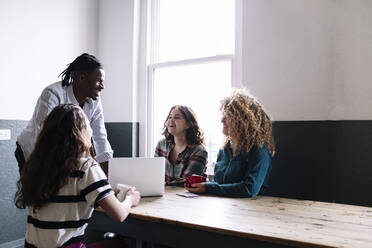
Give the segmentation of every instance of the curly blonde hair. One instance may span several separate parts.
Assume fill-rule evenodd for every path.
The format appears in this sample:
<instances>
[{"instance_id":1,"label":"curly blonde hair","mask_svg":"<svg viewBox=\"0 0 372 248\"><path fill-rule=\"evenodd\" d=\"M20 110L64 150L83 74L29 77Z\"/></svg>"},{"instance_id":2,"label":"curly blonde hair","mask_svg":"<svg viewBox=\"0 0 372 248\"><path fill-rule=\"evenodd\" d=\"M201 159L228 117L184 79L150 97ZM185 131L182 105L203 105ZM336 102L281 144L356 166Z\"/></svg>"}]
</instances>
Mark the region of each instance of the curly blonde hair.
<instances>
[{"instance_id":1,"label":"curly blonde hair","mask_svg":"<svg viewBox=\"0 0 372 248\"><path fill-rule=\"evenodd\" d=\"M266 144L271 156L274 156L275 150L274 139L272 133L272 122L261 106L253 97L249 96L241 91L236 91L229 97L222 100L220 110L231 122L229 133L225 139L224 148L233 136L238 141L237 151L241 154L246 154L250 152L252 148L256 145L260 148L265 144Z\"/></svg>"}]
</instances>

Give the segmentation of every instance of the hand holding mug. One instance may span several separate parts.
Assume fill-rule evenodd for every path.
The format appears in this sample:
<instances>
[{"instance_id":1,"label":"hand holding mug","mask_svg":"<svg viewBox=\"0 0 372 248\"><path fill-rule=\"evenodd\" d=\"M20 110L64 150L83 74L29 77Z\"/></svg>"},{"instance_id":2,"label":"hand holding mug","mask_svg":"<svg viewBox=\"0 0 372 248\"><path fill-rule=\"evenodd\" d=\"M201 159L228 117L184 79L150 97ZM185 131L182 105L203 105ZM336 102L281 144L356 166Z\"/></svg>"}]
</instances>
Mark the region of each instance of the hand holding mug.
<instances>
[{"instance_id":1,"label":"hand holding mug","mask_svg":"<svg viewBox=\"0 0 372 248\"><path fill-rule=\"evenodd\" d=\"M133 187L129 189L126 194L126 199L130 199L132 203L131 202L131 206L137 206L139 203L141 197L140 196L140 192L135 189L137 188Z\"/></svg>"},{"instance_id":2,"label":"hand holding mug","mask_svg":"<svg viewBox=\"0 0 372 248\"><path fill-rule=\"evenodd\" d=\"M125 184L117 184L117 186L114 190L115 193L118 200L121 202L125 200L127 192L133 187Z\"/></svg>"},{"instance_id":3,"label":"hand holding mug","mask_svg":"<svg viewBox=\"0 0 372 248\"><path fill-rule=\"evenodd\" d=\"M184 182L185 182L184 186L189 192L196 193L205 193L205 184L206 178L202 176L197 175L194 175L187 177Z\"/></svg>"}]
</instances>

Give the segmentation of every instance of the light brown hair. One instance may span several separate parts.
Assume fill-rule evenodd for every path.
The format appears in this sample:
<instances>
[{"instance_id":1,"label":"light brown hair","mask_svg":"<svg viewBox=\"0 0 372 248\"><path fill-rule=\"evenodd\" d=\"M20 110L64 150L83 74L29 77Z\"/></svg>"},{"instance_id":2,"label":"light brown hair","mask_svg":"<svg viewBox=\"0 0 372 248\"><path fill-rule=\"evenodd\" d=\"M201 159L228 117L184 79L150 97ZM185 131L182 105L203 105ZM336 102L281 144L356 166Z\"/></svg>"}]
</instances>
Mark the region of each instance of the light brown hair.
<instances>
[{"instance_id":1,"label":"light brown hair","mask_svg":"<svg viewBox=\"0 0 372 248\"><path fill-rule=\"evenodd\" d=\"M265 143L271 156L274 156L275 150L274 139L272 133L272 122L260 104L252 97L241 91L236 91L230 96L222 100L220 110L226 116L231 120L231 125L229 133L225 140L224 146L226 146L232 137L238 141L238 153L245 154L249 153L254 146L258 146L260 149Z\"/></svg>"},{"instance_id":2,"label":"light brown hair","mask_svg":"<svg viewBox=\"0 0 372 248\"><path fill-rule=\"evenodd\" d=\"M86 156L90 157L89 149L91 144L85 133L87 128L86 118L82 110L79 106L71 104L63 104L54 108L44 121L43 126L38 137L33 151L22 169L20 178L17 183L18 190L15 195L15 205L19 208L24 208L27 206L32 206L36 210L40 208L56 195L61 187L65 185L69 176L74 169L78 169L79 161L82 156Z\"/></svg>"}]
</instances>

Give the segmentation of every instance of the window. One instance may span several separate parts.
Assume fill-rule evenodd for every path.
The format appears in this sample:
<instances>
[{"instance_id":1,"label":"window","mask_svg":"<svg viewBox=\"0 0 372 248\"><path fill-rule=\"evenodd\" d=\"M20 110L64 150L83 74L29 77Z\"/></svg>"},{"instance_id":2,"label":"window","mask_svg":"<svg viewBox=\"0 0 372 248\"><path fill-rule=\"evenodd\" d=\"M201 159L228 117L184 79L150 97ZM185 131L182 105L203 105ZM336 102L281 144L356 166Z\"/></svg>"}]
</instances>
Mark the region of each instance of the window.
<instances>
[{"instance_id":1,"label":"window","mask_svg":"<svg viewBox=\"0 0 372 248\"><path fill-rule=\"evenodd\" d=\"M209 162L214 162L223 141L221 118L219 112L220 100L229 94L232 82L232 71L235 48L235 0L152 0L151 5L151 55L149 67L149 101L150 105L148 128L150 136L148 141L149 149L153 156L155 144L162 138L161 131L169 110L174 105L180 104L190 106L195 112L204 134Z\"/></svg>"}]
</instances>

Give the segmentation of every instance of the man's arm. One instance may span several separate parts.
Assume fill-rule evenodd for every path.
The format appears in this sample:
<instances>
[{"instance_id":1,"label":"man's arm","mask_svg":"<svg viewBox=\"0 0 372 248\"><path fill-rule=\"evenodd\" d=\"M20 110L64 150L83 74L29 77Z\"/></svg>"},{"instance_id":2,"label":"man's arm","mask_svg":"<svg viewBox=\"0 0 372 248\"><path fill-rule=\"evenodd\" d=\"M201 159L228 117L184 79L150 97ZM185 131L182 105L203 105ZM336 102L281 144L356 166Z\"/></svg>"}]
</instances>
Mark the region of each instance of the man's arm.
<instances>
[{"instance_id":1,"label":"man's arm","mask_svg":"<svg viewBox=\"0 0 372 248\"><path fill-rule=\"evenodd\" d=\"M95 158L101 165L102 168L105 172L107 174L107 161L113 157L113 152L110 145L109 141L107 139L107 135L104 120L102 106L100 100L97 101L99 101L97 106L93 114L90 118L90 124L93 132L92 137L93 143L95 150L96 155ZM103 163L106 163L106 165L105 164L102 166ZM106 170L105 169L106 166Z\"/></svg>"}]
</instances>

